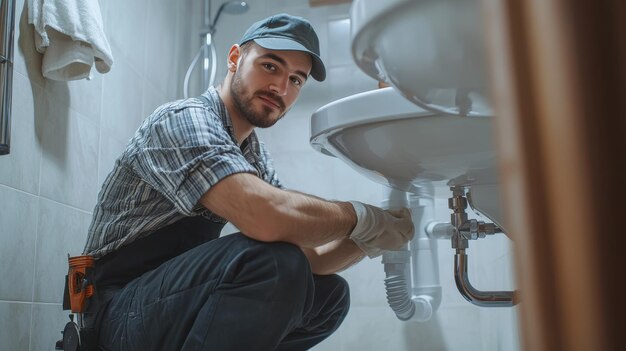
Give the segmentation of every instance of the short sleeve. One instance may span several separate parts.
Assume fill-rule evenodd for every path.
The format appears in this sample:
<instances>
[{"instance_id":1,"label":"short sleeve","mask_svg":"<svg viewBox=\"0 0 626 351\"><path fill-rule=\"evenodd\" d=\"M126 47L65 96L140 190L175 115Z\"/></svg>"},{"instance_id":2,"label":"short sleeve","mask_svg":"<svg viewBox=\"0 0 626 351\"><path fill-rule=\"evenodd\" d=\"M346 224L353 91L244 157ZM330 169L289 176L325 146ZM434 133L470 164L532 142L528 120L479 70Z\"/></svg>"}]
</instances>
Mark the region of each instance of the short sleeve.
<instances>
[{"instance_id":1,"label":"short sleeve","mask_svg":"<svg viewBox=\"0 0 626 351\"><path fill-rule=\"evenodd\" d=\"M266 173L266 181L270 184L276 187L283 189L284 187L281 182L274 167L273 160L268 150L264 143L260 142L259 144L261 152L261 158L265 165Z\"/></svg>"},{"instance_id":2,"label":"short sleeve","mask_svg":"<svg viewBox=\"0 0 626 351\"><path fill-rule=\"evenodd\" d=\"M191 215L205 209L198 207L198 201L209 189L227 176L238 173L257 173L254 167L247 162L238 146L224 128L219 116L203 105L199 104L163 112L159 115L149 117L152 119L138 136L130 161L131 167L143 180L173 203L177 210L186 215Z\"/></svg>"}]
</instances>

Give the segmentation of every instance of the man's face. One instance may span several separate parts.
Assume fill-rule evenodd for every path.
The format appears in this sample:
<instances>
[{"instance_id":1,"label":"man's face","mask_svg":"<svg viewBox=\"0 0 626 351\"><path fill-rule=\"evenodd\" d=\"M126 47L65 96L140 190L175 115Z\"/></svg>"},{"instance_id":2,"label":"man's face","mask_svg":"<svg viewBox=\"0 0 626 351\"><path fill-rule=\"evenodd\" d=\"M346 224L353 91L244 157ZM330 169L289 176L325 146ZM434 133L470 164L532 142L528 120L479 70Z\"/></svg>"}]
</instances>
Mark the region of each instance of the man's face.
<instances>
[{"instance_id":1,"label":"man's face","mask_svg":"<svg viewBox=\"0 0 626 351\"><path fill-rule=\"evenodd\" d=\"M231 82L230 90L235 104L241 115L251 124L256 127L265 128L272 126L287 113L297 98L303 85L307 78L312 66L312 60L308 53L297 51L282 51L270 50L263 48L251 42L246 52L240 60Z\"/></svg>"}]
</instances>

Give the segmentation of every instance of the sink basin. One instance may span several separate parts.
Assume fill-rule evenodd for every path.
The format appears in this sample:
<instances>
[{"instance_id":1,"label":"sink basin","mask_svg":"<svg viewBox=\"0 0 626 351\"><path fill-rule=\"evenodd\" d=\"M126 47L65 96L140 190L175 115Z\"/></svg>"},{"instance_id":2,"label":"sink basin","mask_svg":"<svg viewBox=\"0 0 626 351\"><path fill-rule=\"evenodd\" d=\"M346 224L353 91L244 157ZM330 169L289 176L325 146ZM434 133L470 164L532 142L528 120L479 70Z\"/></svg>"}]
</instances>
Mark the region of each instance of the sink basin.
<instances>
[{"instance_id":1,"label":"sink basin","mask_svg":"<svg viewBox=\"0 0 626 351\"><path fill-rule=\"evenodd\" d=\"M340 159L365 176L377 182L403 191L414 192L425 182L430 182L436 187L447 187L455 185L469 186L472 193L472 207L502 226L499 202L496 157L493 146L491 118L473 118L434 114L419 107L407 100L392 87L357 94L335 101L320 108L311 117L310 143L314 149Z\"/></svg>"},{"instance_id":2,"label":"sink basin","mask_svg":"<svg viewBox=\"0 0 626 351\"><path fill-rule=\"evenodd\" d=\"M351 23L352 53L356 63L365 73L378 80L384 81L397 88L400 93L419 106L437 113L468 116L492 116L492 111L487 96L488 84L485 52L486 48L482 27L480 0L354 0L351 9Z\"/></svg>"}]
</instances>

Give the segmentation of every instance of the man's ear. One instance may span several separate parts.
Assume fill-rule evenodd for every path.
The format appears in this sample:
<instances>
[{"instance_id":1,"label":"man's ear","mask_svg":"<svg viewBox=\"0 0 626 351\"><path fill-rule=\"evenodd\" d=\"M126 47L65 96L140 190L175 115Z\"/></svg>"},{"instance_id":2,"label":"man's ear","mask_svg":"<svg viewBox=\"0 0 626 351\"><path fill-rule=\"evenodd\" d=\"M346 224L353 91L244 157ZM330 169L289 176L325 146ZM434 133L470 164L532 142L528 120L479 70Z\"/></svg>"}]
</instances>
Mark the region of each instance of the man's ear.
<instances>
[{"instance_id":1,"label":"man's ear","mask_svg":"<svg viewBox=\"0 0 626 351\"><path fill-rule=\"evenodd\" d=\"M229 71L234 72L237 70L238 63L241 56L241 49L238 44L235 44L231 46L228 56L227 60L228 68Z\"/></svg>"}]
</instances>

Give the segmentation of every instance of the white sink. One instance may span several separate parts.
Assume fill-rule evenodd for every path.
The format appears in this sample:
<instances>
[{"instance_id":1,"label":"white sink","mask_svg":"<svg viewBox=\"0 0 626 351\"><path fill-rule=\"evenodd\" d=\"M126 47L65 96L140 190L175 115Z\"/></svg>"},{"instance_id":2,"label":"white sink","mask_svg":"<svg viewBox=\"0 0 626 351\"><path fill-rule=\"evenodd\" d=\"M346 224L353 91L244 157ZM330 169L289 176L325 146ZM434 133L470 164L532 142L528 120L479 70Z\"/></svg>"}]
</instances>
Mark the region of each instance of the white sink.
<instances>
[{"instance_id":1,"label":"white sink","mask_svg":"<svg viewBox=\"0 0 626 351\"><path fill-rule=\"evenodd\" d=\"M351 9L352 54L357 64L365 73L378 80L384 81L395 87L408 99L430 111L455 115L476 116L491 116L492 112L487 96L488 84L485 53L486 49L482 26L480 0L354 0Z\"/></svg>"},{"instance_id":2,"label":"white sink","mask_svg":"<svg viewBox=\"0 0 626 351\"><path fill-rule=\"evenodd\" d=\"M408 192L415 191L423 182L430 182L437 187L448 187L454 185L470 186L474 208L498 224L502 225L499 202L496 157L493 147L491 117L473 118L432 114L405 99L394 88L384 88L347 97L321 107L311 116L311 144L316 150L340 159L367 177L379 183Z\"/></svg>"}]
</instances>

